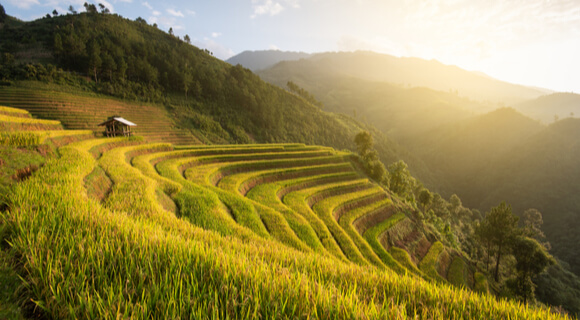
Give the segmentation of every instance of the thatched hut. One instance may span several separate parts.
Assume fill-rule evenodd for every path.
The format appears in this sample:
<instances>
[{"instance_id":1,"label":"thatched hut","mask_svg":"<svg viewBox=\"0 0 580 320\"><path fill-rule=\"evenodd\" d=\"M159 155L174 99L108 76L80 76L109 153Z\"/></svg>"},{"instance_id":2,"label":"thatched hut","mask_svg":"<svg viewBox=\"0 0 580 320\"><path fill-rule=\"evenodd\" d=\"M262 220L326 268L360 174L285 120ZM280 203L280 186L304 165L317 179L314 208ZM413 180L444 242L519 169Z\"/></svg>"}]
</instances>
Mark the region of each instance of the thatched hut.
<instances>
[{"instance_id":1,"label":"thatched hut","mask_svg":"<svg viewBox=\"0 0 580 320\"><path fill-rule=\"evenodd\" d=\"M121 117L117 116L112 116L102 123L97 126L105 126L104 136L111 137L123 136L127 137L132 136L133 132L131 132L131 127L136 126L136 124Z\"/></svg>"}]
</instances>

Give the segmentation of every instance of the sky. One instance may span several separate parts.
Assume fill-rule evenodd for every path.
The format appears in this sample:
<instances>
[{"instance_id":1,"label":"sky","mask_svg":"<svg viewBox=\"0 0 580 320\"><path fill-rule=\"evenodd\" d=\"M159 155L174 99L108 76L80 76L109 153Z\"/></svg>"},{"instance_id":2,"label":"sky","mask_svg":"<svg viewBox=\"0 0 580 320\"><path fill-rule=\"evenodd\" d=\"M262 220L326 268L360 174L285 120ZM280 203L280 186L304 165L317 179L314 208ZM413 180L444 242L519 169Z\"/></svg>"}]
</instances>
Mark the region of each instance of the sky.
<instances>
[{"instance_id":1,"label":"sky","mask_svg":"<svg viewBox=\"0 0 580 320\"><path fill-rule=\"evenodd\" d=\"M417 57L429 60L434 59L449 65L455 65L467 70L483 72L495 78L514 83L541 87L557 91L580 93L580 0L515 0L511 1L483 0L283 0L163 0L102 0L86 2L104 5L112 12L133 20L140 17L166 31L172 28L175 35L182 37L188 35L196 46L210 50L217 57L224 60L243 51L274 49L288 51L319 52L369 50L401 57ZM42 17L56 9L59 14L66 14L70 5L82 12L84 0L1 0L8 15L27 21Z\"/></svg>"}]
</instances>

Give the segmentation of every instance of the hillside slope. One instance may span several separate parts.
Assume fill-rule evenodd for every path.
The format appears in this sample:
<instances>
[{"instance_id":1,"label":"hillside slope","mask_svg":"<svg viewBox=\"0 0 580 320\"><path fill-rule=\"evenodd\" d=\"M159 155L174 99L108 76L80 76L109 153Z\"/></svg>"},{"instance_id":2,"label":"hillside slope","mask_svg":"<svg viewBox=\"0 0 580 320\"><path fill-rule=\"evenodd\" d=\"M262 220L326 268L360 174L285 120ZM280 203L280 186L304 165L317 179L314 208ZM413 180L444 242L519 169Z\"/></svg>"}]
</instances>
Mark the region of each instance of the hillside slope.
<instances>
[{"instance_id":1,"label":"hillside slope","mask_svg":"<svg viewBox=\"0 0 580 320\"><path fill-rule=\"evenodd\" d=\"M432 275L443 282L451 251L435 241L417 268L411 270L398 264L375 237L405 221L415 220L404 212L406 206L389 194L357 176L346 154L322 147L287 144L188 147L175 150L168 144L146 144L135 138L90 139L60 147L60 157L51 159L36 173L12 189L8 212L2 215L1 235L11 243L9 251L1 250L3 259L22 259L15 272L29 283L24 299L43 306L40 316L62 318L109 318L123 316L137 318L204 318L208 317L265 318L360 318L408 317L437 318L494 318L567 319L550 312L424 280L416 276L424 270L427 280ZM92 198L88 190L99 174L112 180L105 199ZM380 212L385 208L387 213L357 226L367 230L360 234L349 226L356 218Z\"/></svg>"},{"instance_id":2,"label":"hillside slope","mask_svg":"<svg viewBox=\"0 0 580 320\"><path fill-rule=\"evenodd\" d=\"M5 24L0 32L12 60L3 62L0 77L10 80L31 80L51 83L45 86L20 82L13 83L13 87L25 87L33 92L40 89L48 91L95 92L123 99L144 101L157 107L161 113L169 113L173 119L175 128L170 129L180 134L186 130L203 143L298 142L331 146L338 149L354 149L353 137L363 129L373 133L380 158L387 164L403 159L427 181L429 174L422 163L403 148L373 128L350 117L326 112L297 96L263 81L249 70L239 66L232 66L185 42L141 21L131 21L115 15L90 13L41 19L30 22ZM56 99L47 104L59 107L62 103ZM35 42L21 41L34 34ZM7 98L1 103L12 104ZM58 84L55 90L50 84ZM64 104L75 104L72 100ZM176 142L168 138L164 141ZM62 119L66 126L68 120Z\"/></svg>"},{"instance_id":3,"label":"hillside slope","mask_svg":"<svg viewBox=\"0 0 580 320\"><path fill-rule=\"evenodd\" d=\"M101 135L105 128L97 126L112 116L120 116L137 124L133 130L134 134L146 137L150 141L162 141L177 144L200 144L200 141L187 131L176 127L175 122L167 112L158 106L142 104L130 103L111 98L90 96L74 95L52 90L33 90L11 86L12 87L0 87L0 104L26 110L30 112L32 116L48 119L59 120L66 129L77 129L90 130Z\"/></svg>"}]
</instances>

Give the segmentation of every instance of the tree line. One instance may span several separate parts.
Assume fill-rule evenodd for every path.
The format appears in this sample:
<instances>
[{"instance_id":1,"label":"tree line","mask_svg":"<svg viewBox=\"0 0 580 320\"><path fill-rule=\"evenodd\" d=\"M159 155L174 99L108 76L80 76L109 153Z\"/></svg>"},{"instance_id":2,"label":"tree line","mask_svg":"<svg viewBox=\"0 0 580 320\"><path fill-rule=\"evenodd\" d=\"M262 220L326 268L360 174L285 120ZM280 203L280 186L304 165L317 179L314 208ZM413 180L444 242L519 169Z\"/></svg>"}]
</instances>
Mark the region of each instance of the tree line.
<instances>
[{"instance_id":1,"label":"tree line","mask_svg":"<svg viewBox=\"0 0 580 320\"><path fill-rule=\"evenodd\" d=\"M368 176L417 209L417 220L433 225L440 234L440 238L449 246L465 252L474 263L481 265L502 289L501 294L520 298L524 303L535 302L535 286L533 279L557 261L548 253L551 245L545 241L545 236L541 229L543 222L541 213L535 209L526 210L523 215L523 223L519 225L519 217L513 214L511 206L503 202L483 215L477 210L471 210L463 206L460 198L454 194L447 201L438 194L430 191L411 175L405 162L401 160L393 163L386 168L378 158L374 148L372 135L367 131L361 131L354 138L358 153L358 161ZM495 265L490 267L492 261Z\"/></svg>"}]
</instances>

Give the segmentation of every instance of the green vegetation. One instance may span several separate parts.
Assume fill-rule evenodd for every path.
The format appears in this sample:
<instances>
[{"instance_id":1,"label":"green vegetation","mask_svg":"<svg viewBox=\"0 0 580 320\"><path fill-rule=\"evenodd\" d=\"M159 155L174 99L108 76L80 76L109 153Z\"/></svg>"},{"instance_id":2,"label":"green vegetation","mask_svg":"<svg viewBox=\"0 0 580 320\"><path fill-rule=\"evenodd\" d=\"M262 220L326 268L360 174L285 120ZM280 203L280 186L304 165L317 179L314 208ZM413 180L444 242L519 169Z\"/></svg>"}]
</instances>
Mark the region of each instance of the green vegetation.
<instances>
[{"instance_id":1,"label":"green vegetation","mask_svg":"<svg viewBox=\"0 0 580 320\"><path fill-rule=\"evenodd\" d=\"M379 242L377 238L380 234L394 225L400 221L405 218L405 214L400 212L392 216L386 220L366 230L363 235L366 240L383 262L387 266L396 272L400 274L406 274L407 270L388 253L385 249Z\"/></svg>"},{"instance_id":2,"label":"green vegetation","mask_svg":"<svg viewBox=\"0 0 580 320\"><path fill-rule=\"evenodd\" d=\"M416 314L422 317L495 316L503 317L510 314L534 318L556 318L544 311L530 309L511 303L500 303L495 300L425 283L421 280L342 263L310 253L301 253L271 241L255 239L248 243L197 228L173 216L154 204L155 195L143 189L144 198L136 202L127 202L114 194L105 207L83 196L83 180L100 162L118 184L113 192L125 191L128 195L144 187L154 190L156 183L147 179L124 160L128 151L151 152L164 149L164 145L148 145L118 148L107 151L97 163L88 151L94 146L102 144L104 140L90 140L60 148L61 159L52 159L32 177L15 188L10 207L20 209L19 216L7 215L3 220L10 230L8 235L14 250L25 257L26 278L33 296L47 315L61 318L84 317L104 317L108 314L147 318L152 316L175 317L208 317L213 315L221 317L294 317L300 315L326 315L339 318L363 315L370 317L402 316ZM117 283L127 279L125 294L114 289ZM420 291L422 299L417 302L413 297ZM110 266L118 266L115 272L106 272ZM109 208L130 213L120 214L112 212ZM134 188L121 187L130 181ZM42 188L50 188L51 193L40 192ZM277 274L285 269L283 278ZM45 206L35 206L40 200ZM90 275L95 281L85 281Z\"/></svg>"},{"instance_id":3,"label":"green vegetation","mask_svg":"<svg viewBox=\"0 0 580 320\"><path fill-rule=\"evenodd\" d=\"M441 277L438 272L436 267L438 263L440 254L443 252L444 248L443 244L440 242L435 242L431 247L428 252L426 256L422 259L418 266L420 270L433 279L439 282L446 282L444 278Z\"/></svg>"},{"instance_id":4,"label":"green vegetation","mask_svg":"<svg viewBox=\"0 0 580 320\"><path fill-rule=\"evenodd\" d=\"M58 318L408 318L560 318L549 311L424 281L423 276L445 273L455 249L474 259L466 276L474 275L476 288L488 287L485 277L478 274L482 256L492 254L474 234L473 220L480 214L464 207L460 197L451 196L448 202L413 178L403 158L419 163L375 129L345 115L328 114L312 104L303 88L297 96L265 83L243 67L228 65L174 36L165 34L140 19L131 22L87 4L87 12L24 23L12 19L0 29L3 38L0 77L7 85L0 87L0 103L27 110L31 114L5 107L0 108L2 185L0 277L4 277L12 290L18 284L18 294L0 296L0 308L15 313L22 305L37 311L35 317ZM145 138L94 139L101 117L124 113L135 116ZM514 253L520 277L527 283L538 271ZM539 220L531 216L526 235L540 238ZM273 144L219 145L195 146L199 143L277 142ZM341 149L360 150L359 164L351 152L305 144L329 145ZM384 186L378 186L359 176L363 170ZM511 265L504 265L501 275L509 274ZM532 296L513 291L529 302ZM492 283L492 288L501 288L508 283ZM382 162L393 163L387 173ZM418 269L413 262L425 256ZM352 139L362 131L362 139ZM177 148L169 142L184 144Z\"/></svg>"},{"instance_id":5,"label":"green vegetation","mask_svg":"<svg viewBox=\"0 0 580 320\"><path fill-rule=\"evenodd\" d=\"M452 284L458 287L463 288L467 288L468 286L465 275L466 271L466 266L464 260L460 257L455 257L452 262L450 266L448 271L447 280Z\"/></svg>"}]
</instances>

